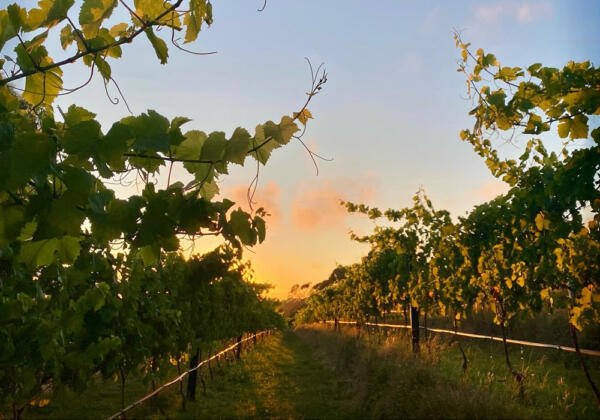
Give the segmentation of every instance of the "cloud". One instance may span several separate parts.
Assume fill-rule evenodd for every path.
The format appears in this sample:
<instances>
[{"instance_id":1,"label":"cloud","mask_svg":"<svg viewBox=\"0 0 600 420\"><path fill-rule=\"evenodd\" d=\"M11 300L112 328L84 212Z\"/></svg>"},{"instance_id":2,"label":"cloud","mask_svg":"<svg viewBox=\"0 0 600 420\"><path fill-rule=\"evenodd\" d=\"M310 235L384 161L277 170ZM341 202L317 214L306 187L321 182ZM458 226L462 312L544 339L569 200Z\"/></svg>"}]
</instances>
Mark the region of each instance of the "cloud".
<instances>
[{"instance_id":1,"label":"cloud","mask_svg":"<svg viewBox=\"0 0 600 420\"><path fill-rule=\"evenodd\" d=\"M471 191L471 195L482 202L485 202L493 199L499 195L504 194L509 191L509 186L504 182L497 180L492 180L484 183L482 186Z\"/></svg>"},{"instance_id":2,"label":"cloud","mask_svg":"<svg viewBox=\"0 0 600 420\"><path fill-rule=\"evenodd\" d=\"M546 1L533 1L529 2L517 1L502 1L492 4L475 6L474 15L476 19L488 23L494 23L502 19L507 18L513 19L520 23L530 23L536 20L547 18L553 15L554 10L551 4Z\"/></svg>"},{"instance_id":3,"label":"cloud","mask_svg":"<svg viewBox=\"0 0 600 420\"><path fill-rule=\"evenodd\" d=\"M253 209L263 207L271 215L266 219L268 227L277 226L281 221L281 207L280 203L281 197L280 186L274 182L269 182L263 187L258 187L253 199ZM223 195L233 201L245 211L250 212L250 208L247 195L248 188L248 184L240 184L226 189Z\"/></svg>"},{"instance_id":4,"label":"cloud","mask_svg":"<svg viewBox=\"0 0 600 420\"><path fill-rule=\"evenodd\" d=\"M517 6L516 11L516 17L519 22L524 23L528 23L532 22L537 19L551 16L553 13L553 8L549 3L545 2L538 2L536 3L524 3Z\"/></svg>"},{"instance_id":5,"label":"cloud","mask_svg":"<svg viewBox=\"0 0 600 420\"><path fill-rule=\"evenodd\" d=\"M493 4L482 6L481 5L476 7L474 13L475 17L479 20L482 20L488 22L493 22L498 20L505 12L505 7L502 3Z\"/></svg>"},{"instance_id":6,"label":"cloud","mask_svg":"<svg viewBox=\"0 0 600 420\"><path fill-rule=\"evenodd\" d=\"M324 181L317 185L305 183L300 184L292 204L292 222L295 228L302 231L313 231L319 229L345 229L344 221L348 214L340 202L348 200L362 202L373 200L376 194L376 178L372 175L368 175L364 178L360 179L340 178Z\"/></svg>"}]
</instances>

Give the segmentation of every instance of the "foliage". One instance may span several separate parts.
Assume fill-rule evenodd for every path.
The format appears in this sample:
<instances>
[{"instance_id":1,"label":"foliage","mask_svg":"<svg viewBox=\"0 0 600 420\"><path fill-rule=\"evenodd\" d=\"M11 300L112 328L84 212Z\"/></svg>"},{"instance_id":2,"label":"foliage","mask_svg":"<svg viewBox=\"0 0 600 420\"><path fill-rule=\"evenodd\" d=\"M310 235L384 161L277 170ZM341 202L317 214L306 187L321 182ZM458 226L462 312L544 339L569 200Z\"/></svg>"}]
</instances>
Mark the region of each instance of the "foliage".
<instances>
[{"instance_id":1,"label":"foliage","mask_svg":"<svg viewBox=\"0 0 600 420\"><path fill-rule=\"evenodd\" d=\"M479 308L489 306L497 314L496 322L503 324L516 315L567 307L571 314L570 323L578 329L599 322L600 294L598 255L600 240L600 128L593 128L594 114L600 113L600 72L588 63L570 63L561 71L536 64L529 67L530 77L526 79L521 68L501 67L494 56L479 50L473 55L457 34L457 43L464 57L458 70L466 73L469 92L475 95L477 106L471 112L476 121L474 130L463 130L460 135L483 157L495 176L501 177L512 186L509 192L475 208L465 217L453 222L446 211L435 211L430 200L420 191L409 209L383 211L361 204L345 203L347 211L362 213L372 219L386 218L397 225L377 226L371 235L352 238L371 245L371 251L352 271L364 271L356 280L365 284L358 285L350 281L333 285L338 296L343 296L345 289L364 305L359 311L349 309L355 304L341 298L336 301L347 308L346 316L359 320L366 313L381 316L407 302L428 312L438 310L442 315L451 314L459 319ZM564 146L561 154L549 153L540 138L531 138L519 160L502 159L488 137L499 131L521 130L523 134L536 136L551 129L554 122L560 137L588 138L588 143L574 149ZM307 308L313 313L306 319L322 319L316 314L328 312L315 307L328 301L322 298L326 289L317 293ZM488 86L480 86L485 74L506 87L493 90ZM377 302L360 299L360 290L371 287ZM474 66L471 72L468 65L472 60Z\"/></svg>"},{"instance_id":2,"label":"foliage","mask_svg":"<svg viewBox=\"0 0 600 420\"><path fill-rule=\"evenodd\" d=\"M435 211L431 203L421 191L416 195L410 208L383 211L361 204L345 203L348 212L360 212L371 219L386 218L397 225L377 226L371 235L352 238L371 245L371 251L360 263L348 268L350 272L361 273L314 294L298 318L306 322L331 318L332 312L360 322L370 315L380 317L409 303L427 313L438 312L458 320L486 307L496 314L495 319L505 335L505 326L513 317L567 308L574 347L578 348L576 331L600 323L600 127L594 127L600 110L600 71L588 63L569 63L561 70L535 65L528 67L529 78L521 68L502 67L493 54L485 54L480 48L474 55L456 34L456 40L463 59L458 68L467 75L467 84L477 106L469 113L475 117L474 130L462 130L461 135L485 161L493 175L501 178L512 187L508 192L476 207L465 217L453 222L446 211ZM494 147L492 139L507 133L510 137L531 136L519 160L502 158ZM548 151L551 146L538 137L555 126L559 138L566 138L560 154ZM600 404L600 394L593 384L582 358L582 365ZM509 368L520 382L524 378L511 367L507 351L506 360ZM484 84L484 75L494 80L495 89ZM363 290L369 290L376 300L364 299ZM574 148L571 142L577 139L588 140Z\"/></svg>"},{"instance_id":3,"label":"foliage","mask_svg":"<svg viewBox=\"0 0 600 420\"><path fill-rule=\"evenodd\" d=\"M257 125L253 134L239 126L229 137L223 132L183 131L190 119L178 116L170 121L152 109L138 116L127 116L103 131L94 113L75 105L58 112L51 106L57 95L67 94L88 84L72 89L63 86L62 68L77 61L90 68L90 81L96 69L106 84L112 81L110 61L119 58L138 35L145 34L163 65L168 59L167 43L156 34L162 29L171 33L171 45L183 50L174 34L184 32L184 44L195 40L202 26L212 24L212 4L204 0L165 2L161 0L135 0L132 7L122 0L84 0L77 11L73 0L40 0L37 8L27 9L13 3L0 10L0 49L14 47L12 57L8 51L0 61L0 340L0 404L12 404L17 418L26 404L39 402L42 394L56 392L63 386L82 390L94 375L119 376L124 385L128 372L144 368L150 380L165 360L183 358L191 345L283 323L272 303L261 297L265 287L246 282L249 268L241 262L242 248L265 241L265 210L245 212L229 199L214 200L218 192L217 179L227 174L231 164L244 165L248 156L264 166L273 150L288 143L312 115L306 106L327 79L313 74L313 84L304 105L296 113ZM228 244L207 255L182 258L182 240L194 240L207 235L219 236ZM109 184L129 174L143 181L142 191L125 199L117 198ZM182 165L192 179L187 185L176 181L161 189L151 180L174 165ZM61 47L70 54L65 60L49 57L54 32L59 31ZM113 22L117 8L128 12L130 22ZM79 26L68 15L77 15Z\"/></svg>"}]
</instances>

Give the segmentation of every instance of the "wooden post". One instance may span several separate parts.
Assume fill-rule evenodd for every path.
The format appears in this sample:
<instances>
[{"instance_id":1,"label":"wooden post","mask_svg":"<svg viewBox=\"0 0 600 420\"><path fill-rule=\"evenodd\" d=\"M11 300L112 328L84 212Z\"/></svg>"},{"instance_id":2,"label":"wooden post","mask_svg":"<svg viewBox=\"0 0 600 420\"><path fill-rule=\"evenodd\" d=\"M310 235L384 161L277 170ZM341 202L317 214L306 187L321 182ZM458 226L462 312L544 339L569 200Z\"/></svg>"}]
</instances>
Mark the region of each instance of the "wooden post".
<instances>
[{"instance_id":1,"label":"wooden post","mask_svg":"<svg viewBox=\"0 0 600 420\"><path fill-rule=\"evenodd\" d=\"M237 339L237 340L238 346L237 344L235 355L236 353L236 359L240 360L242 349L242 334L240 334Z\"/></svg>"},{"instance_id":2,"label":"wooden post","mask_svg":"<svg viewBox=\"0 0 600 420\"><path fill-rule=\"evenodd\" d=\"M419 309L411 305L410 310L411 325L412 337L412 348L414 353L419 353Z\"/></svg>"},{"instance_id":3,"label":"wooden post","mask_svg":"<svg viewBox=\"0 0 600 420\"><path fill-rule=\"evenodd\" d=\"M191 401L195 401L198 371L194 370L188 375L187 390L187 399ZM190 358L189 365L190 370L197 365L199 360L199 354L200 352L198 347L196 351Z\"/></svg>"}]
</instances>

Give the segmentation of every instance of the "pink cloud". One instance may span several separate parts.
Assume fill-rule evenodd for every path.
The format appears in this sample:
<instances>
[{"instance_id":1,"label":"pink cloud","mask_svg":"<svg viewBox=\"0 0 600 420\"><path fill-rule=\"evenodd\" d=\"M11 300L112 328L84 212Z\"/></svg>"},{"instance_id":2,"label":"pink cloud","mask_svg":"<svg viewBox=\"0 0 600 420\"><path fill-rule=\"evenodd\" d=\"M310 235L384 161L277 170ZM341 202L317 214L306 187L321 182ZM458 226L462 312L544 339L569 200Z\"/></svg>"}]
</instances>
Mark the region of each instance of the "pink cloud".
<instances>
[{"instance_id":1,"label":"pink cloud","mask_svg":"<svg viewBox=\"0 0 600 420\"><path fill-rule=\"evenodd\" d=\"M492 180L490 181L486 181L482 186L471 191L471 193L474 197L483 202L488 201L493 199L499 195L504 194L508 192L509 188L508 184L498 180Z\"/></svg>"},{"instance_id":2,"label":"pink cloud","mask_svg":"<svg viewBox=\"0 0 600 420\"><path fill-rule=\"evenodd\" d=\"M262 207L271 215L266 219L268 227L278 225L281 221L281 211L280 198L281 194L279 185L274 182L269 182L263 187L258 187L253 198L252 208L256 209ZM236 203L236 207L238 206L250 213L250 207L248 201L248 184L241 184L227 189L223 195Z\"/></svg>"},{"instance_id":3,"label":"pink cloud","mask_svg":"<svg viewBox=\"0 0 600 420\"><path fill-rule=\"evenodd\" d=\"M374 177L370 175L363 179L340 178L322 182L317 185L305 183L300 184L292 204L292 223L298 230L309 231L320 229L345 229L344 222L348 214L339 201L349 201L367 202L372 200L376 194L376 183Z\"/></svg>"}]
</instances>

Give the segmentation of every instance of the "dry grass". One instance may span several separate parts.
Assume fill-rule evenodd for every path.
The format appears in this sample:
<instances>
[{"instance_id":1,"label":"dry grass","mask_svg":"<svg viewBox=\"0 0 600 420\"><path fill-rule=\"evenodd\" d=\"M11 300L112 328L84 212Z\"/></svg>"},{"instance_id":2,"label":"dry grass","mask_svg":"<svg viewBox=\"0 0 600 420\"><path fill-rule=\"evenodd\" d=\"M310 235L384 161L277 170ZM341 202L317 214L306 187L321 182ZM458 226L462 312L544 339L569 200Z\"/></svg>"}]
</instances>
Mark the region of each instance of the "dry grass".
<instances>
[{"instance_id":1,"label":"dry grass","mask_svg":"<svg viewBox=\"0 0 600 420\"><path fill-rule=\"evenodd\" d=\"M431 336L419 355L412 354L406 331L397 331L392 335L384 330L360 331L347 327L336 333L329 326L313 325L296 329L297 334L311 345L318 356L351 386L357 406L363 407L364 417L377 418L599 418L600 414L582 375L569 357L551 361L540 352L523 351L517 347L512 349L513 363L527 376L523 395L506 369L500 346L486 343L483 347L471 341L462 343L469 361L467 373L462 372L462 356L456 342L441 336Z\"/></svg>"}]
</instances>

